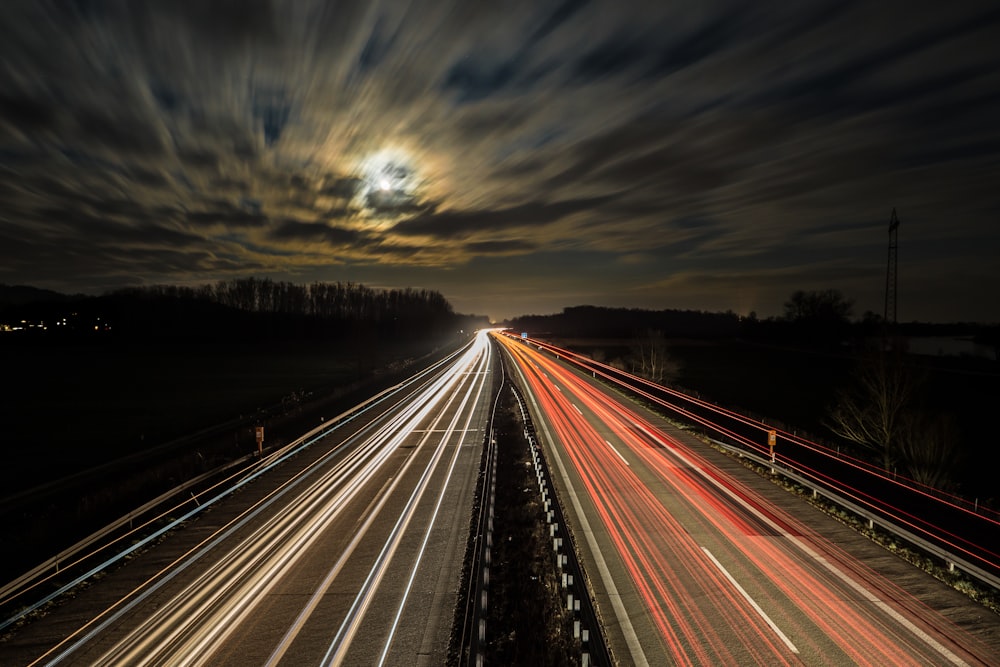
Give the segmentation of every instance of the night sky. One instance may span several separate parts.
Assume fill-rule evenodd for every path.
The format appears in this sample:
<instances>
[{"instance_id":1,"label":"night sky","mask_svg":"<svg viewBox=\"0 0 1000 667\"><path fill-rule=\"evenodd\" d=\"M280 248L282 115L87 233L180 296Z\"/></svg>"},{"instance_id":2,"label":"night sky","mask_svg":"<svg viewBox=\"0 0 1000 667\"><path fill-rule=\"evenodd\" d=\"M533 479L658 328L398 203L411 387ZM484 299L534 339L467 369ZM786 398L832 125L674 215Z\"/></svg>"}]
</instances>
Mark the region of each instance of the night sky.
<instances>
[{"instance_id":1,"label":"night sky","mask_svg":"<svg viewBox=\"0 0 1000 667\"><path fill-rule=\"evenodd\" d=\"M502 318L584 304L779 314L792 291L834 288L855 300L855 314L882 312L889 216L895 206L899 216L899 320L1000 322L1000 3L987 1L677 2L439 2L207 0L3 0L0 4L0 281L89 294L136 284L197 284L252 275L303 283L321 280L440 290L459 311Z\"/></svg>"}]
</instances>

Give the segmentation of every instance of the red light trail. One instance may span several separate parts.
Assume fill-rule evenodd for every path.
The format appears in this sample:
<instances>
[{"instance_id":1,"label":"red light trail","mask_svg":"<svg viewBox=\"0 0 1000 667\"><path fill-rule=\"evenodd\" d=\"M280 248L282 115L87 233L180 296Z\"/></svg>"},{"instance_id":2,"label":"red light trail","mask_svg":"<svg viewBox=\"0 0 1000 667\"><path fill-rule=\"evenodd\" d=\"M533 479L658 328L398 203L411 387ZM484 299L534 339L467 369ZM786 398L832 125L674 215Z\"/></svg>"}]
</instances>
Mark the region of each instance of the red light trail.
<instances>
[{"instance_id":1,"label":"red light trail","mask_svg":"<svg viewBox=\"0 0 1000 667\"><path fill-rule=\"evenodd\" d=\"M1000 513L971 503L957 496L932 488L786 431L775 429L780 443L775 455L775 462L808 477L922 537L943 547L989 573L1000 574L1000 555L996 552L1000 541ZM702 400L624 372L568 350L532 339L531 343L613 384L620 385L715 435L736 443L742 448L764 456L769 452L762 443L771 426ZM790 447L796 452L793 457L785 453ZM874 493L864 491L861 487L878 490Z\"/></svg>"},{"instance_id":2,"label":"red light trail","mask_svg":"<svg viewBox=\"0 0 1000 667\"><path fill-rule=\"evenodd\" d=\"M552 451L569 462L566 483L576 485L591 526L599 525L612 554L600 546L605 559L616 558L640 599L643 611L628 609L633 626L642 627L648 621L666 658L677 664L914 664L938 663L975 664L979 659L963 650L969 643L959 630L791 515L773 506L760 494L721 471L691 447L663 432L662 427L561 363L523 343L507 337L497 337L516 363L540 419L550 427ZM638 654L632 648L632 662L656 664L657 645L644 640Z\"/></svg>"}]
</instances>

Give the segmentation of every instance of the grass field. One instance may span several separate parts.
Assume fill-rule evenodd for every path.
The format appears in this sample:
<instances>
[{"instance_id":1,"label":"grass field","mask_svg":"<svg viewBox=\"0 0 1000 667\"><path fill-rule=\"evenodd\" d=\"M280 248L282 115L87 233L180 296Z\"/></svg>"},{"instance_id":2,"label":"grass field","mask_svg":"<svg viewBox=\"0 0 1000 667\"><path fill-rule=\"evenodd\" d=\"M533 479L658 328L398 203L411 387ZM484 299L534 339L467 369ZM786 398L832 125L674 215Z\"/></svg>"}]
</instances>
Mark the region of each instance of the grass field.
<instances>
[{"instance_id":1,"label":"grass field","mask_svg":"<svg viewBox=\"0 0 1000 667\"><path fill-rule=\"evenodd\" d=\"M837 440L823 424L838 391L851 383L857 361L848 354L825 353L731 340L713 341L671 340L667 342L668 353L677 366L668 384L696 393L706 400L802 434L832 443ZM919 408L935 414L947 413L955 416L961 438L955 445L955 455L959 462L957 477L962 495L995 505L1000 501L995 480L1000 458L993 422L996 406L1000 404L1000 375L994 362L955 358L915 357L910 361L925 379ZM555 344L587 354L595 354L608 362L629 357L632 341L596 339L552 339Z\"/></svg>"},{"instance_id":2,"label":"grass field","mask_svg":"<svg viewBox=\"0 0 1000 667\"><path fill-rule=\"evenodd\" d=\"M0 441L5 462L0 473L1 495L111 460L189 433L272 406L294 394L345 385L391 363L428 352L431 345L377 346L370 342L364 348L313 342L278 345L140 345L76 344L72 345L0 344L0 365L3 369Z\"/></svg>"}]
</instances>

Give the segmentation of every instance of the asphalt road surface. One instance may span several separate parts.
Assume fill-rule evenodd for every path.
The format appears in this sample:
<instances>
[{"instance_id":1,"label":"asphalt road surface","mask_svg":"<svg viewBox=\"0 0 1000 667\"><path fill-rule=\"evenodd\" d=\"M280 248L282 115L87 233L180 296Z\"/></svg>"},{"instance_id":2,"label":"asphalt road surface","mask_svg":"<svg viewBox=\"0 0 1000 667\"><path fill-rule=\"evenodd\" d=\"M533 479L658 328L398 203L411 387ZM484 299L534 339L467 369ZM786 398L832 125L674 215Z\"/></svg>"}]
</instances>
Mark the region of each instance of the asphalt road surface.
<instances>
[{"instance_id":1,"label":"asphalt road surface","mask_svg":"<svg viewBox=\"0 0 1000 667\"><path fill-rule=\"evenodd\" d=\"M135 665L440 665L445 661L458 591L484 437L492 401L494 351L484 332L460 353L365 410L364 416L325 432L323 436L168 536L165 540L40 619L17 631L0 649L0 664Z\"/></svg>"},{"instance_id":2,"label":"asphalt road surface","mask_svg":"<svg viewBox=\"0 0 1000 667\"><path fill-rule=\"evenodd\" d=\"M621 664L738 665L756 664L867 665L999 664L1000 619L891 555L702 442L520 340L498 337L519 368L513 375L525 391L538 436L555 472L556 484L616 661Z\"/></svg>"}]
</instances>

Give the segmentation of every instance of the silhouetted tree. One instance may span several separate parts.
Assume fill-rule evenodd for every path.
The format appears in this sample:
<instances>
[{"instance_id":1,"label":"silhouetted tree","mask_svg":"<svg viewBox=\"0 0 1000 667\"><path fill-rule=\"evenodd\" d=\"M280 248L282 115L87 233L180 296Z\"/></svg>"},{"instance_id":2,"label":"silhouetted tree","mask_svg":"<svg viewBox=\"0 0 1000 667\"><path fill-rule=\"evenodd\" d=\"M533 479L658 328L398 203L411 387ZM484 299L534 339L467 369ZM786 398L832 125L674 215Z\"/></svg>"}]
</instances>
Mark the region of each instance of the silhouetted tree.
<instances>
[{"instance_id":1,"label":"silhouetted tree","mask_svg":"<svg viewBox=\"0 0 1000 667\"><path fill-rule=\"evenodd\" d=\"M827 323L840 323L848 321L853 311L853 302L845 298L839 290L829 289L816 291L795 291L784 305L786 319L793 321L803 321Z\"/></svg>"},{"instance_id":2,"label":"silhouetted tree","mask_svg":"<svg viewBox=\"0 0 1000 667\"><path fill-rule=\"evenodd\" d=\"M944 490L951 490L954 485L954 476L960 462L959 431L954 418L950 415L933 415L917 410L904 411L902 435L898 443L899 462L905 469L910 478L932 487Z\"/></svg>"},{"instance_id":3,"label":"silhouetted tree","mask_svg":"<svg viewBox=\"0 0 1000 667\"><path fill-rule=\"evenodd\" d=\"M631 360L633 369L631 372L658 384L662 384L677 371L677 363L669 357L665 336L660 330L645 329L635 340L632 347L632 356Z\"/></svg>"},{"instance_id":4,"label":"silhouetted tree","mask_svg":"<svg viewBox=\"0 0 1000 667\"><path fill-rule=\"evenodd\" d=\"M886 469L891 469L898 455L898 445L909 426L904 413L913 400L919 384L903 365L898 354L889 355L881 350L863 359L855 376L854 385L839 392L835 405L831 408L827 425L834 433L874 453Z\"/></svg>"},{"instance_id":5,"label":"silhouetted tree","mask_svg":"<svg viewBox=\"0 0 1000 667\"><path fill-rule=\"evenodd\" d=\"M565 307L561 313L549 315L524 315L511 320L511 326L518 330L550 335L629 339L638 331L649 329L663 331L667 336L700 337L728 337L738 334L740 321L735 313L711 313L698 311L629 309L594 306Z\"/></svg>"},{"instance_id":6,"label":"silhouetted tree","mask_svg":"<svg viewBox=\"0 0 1000 667\"><path fill-rule=\"evenodd\" d=\"M832 343L841 340L847 332L853 310L853 302L843 296L839 290L829 289L816 291L795 291L784 305L785 319L794 325L802 337L812 342Z\"/></svg>"},{"instance_id":7,"label":"silhouetted tree","mask_svg":"<svg viewBox=\"0 0 1000 667\"><path fill-rule=\"evenodd\" d=\"M353 283L317 283L306 285L249 277L200 286L196 288L159 285L125 289L107 296L108 300L118 303L118 321L123 322L125 331L163 336L191 336L196 335L226 337L247 335L258 338L285 338L305 335L329 337L352 335L356 338L395 336L419 337L438 335L455 324L453 308L439 292L411 289L380 290Z\"/></svg>"},{"instance_id":8,"label":"silhouetted tree","mask_svg":"<svg viewBox=\"0 0 1000 667\"><path fill-rule=\"evenodd\" d=\"M922 378L905 365L899 347L889 352L875 351L862 361L852 387L839 393L836 403L830 412L828 426L836 434L874 453L885 470L898 468L911 478L932 487L946 489L951 486L959 461L959 437L955 419L949 415L940 415L919 407L924 382Z\"/></svg>"}]
</instances>

